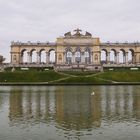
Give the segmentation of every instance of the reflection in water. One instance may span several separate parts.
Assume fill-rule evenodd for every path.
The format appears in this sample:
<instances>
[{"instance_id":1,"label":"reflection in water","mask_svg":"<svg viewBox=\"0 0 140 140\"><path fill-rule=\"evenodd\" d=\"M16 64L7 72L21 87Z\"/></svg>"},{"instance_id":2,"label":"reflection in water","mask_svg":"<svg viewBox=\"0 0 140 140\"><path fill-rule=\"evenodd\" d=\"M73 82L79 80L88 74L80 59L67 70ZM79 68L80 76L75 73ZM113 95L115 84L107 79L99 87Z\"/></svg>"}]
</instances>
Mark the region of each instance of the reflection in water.
<instances>
[{"instance_id":1,"label":"reflection in water","mask_svg":"<svg viewBox=\"0 0 140 140\"><path fill-rule=\"evenodd\" d=\"M43 128L43 124L50 126L48 127L54 126L60 134L62 129L66 135L73 135L70 133L74 132L77 137L84 135L85 130L89 135L93 135L91 131L96 130L101 130L107 126L111 126L115 124L126 123L136 123L137 126L140 121L140 92L139 94L140 87L138 86L87 86L41 86L37 87L33 86L23 86L19 87L9 87L5 89L0 88L0 109L4 107L2 106L9 97L9 109L8 113L10 124L9 122L10 127L24 125L24 130L30 126L34 126L40 124ZM94 89L95 94L92 96L90 95ZM71 137L66 136L67 140ZM6 97L2 95L7 95Z\"/></svg>"},{"instance_id":2,"label":"reflection in water","mask_svg":"<svg viewBox=\"0 0 140 140\"><path fill-rule=\"evenodd\" d=\"M113 121L123 121L123 119L128 119L125 117L135 117L136 119L140 119L140 96L138 92L134 92L133 86L127 88L120 86L103 86L96 90L94 96L91 96L91 87L88 89L80 87L81 88L73 87L69 87L65 89L67 87L60 86L62 87L48 87L44 89L41 87L36 88L30 87L24 88L20 87L20 88L11 87L9 100L10 104L9 111L9 115L10 121L15 120L22 121L19 118L33 119L37 121L41 120L46 122L50 120L51 121L56 121L61 127L65 127L67 129L75 129L77 130L95 127L101 127L101 119L107 119L111 117ZM116 120L119 118L115 116L120 116L122 120Z\"/></svg>"},{"instance_id":3,"label":"reflection in water","mask_svg":"<svg viewBox=\"0 0 140 140\"><path fill-rule=\"evenodd\" d=\"M100 98L100 94L98 93L97 92L95 96L91 96L90 92L88 93L85 92L79 89L79 92L75 92L75 89L73 89L70 93L65 92L65 94L62 88L61 93L61 97L60 94L56 94L56 119L59 124L67 129L74 129L78 130L86 128L91 128L94 124L94 126L99 127L100 125L100 118L101 114L100 101L99 103Z\"/></svg>"},{"instance_id":4,"label":"reflection in water","mask_svg":"<svg viewBox=\"0 0 140 140\"><path fill-rule=\"evenodd\" d=\"M9 116L10 120L14 120L12 119L17 118L23 117L23 112L22 99L23 95L22 97L22 91L17 89L13 89L9 92L11 93L10 96L10 103L9 110L10 110L9 114L10 112Z\"/></svg>"},{"instance_id":5,"label":"reflection in water","mask_svg":"<svg viewBox=\"0 0 140 140\"><path fill-rule=\"evenodd\" d=\"M35 121L42 121L46 123L48 122L46 121L55 121L62 127L64 127L69 130L74 129L78 130L86 128L90 128L94 126L99 127L101 123L101 116L100 93L98 92L93 96L91 96L90 91L85 90L81 89L73 88L69 90L65 90L64 87L54 88L56 87L49 87L49 89L42 90L42 88L41 87L36 90L34 89L29 89L30 87L26 88L28 89L22 89L20 86L20 89L11 88L10 94L10 98L9 119L10 117L11 124L18 123L15 121L23 121L24 124L25 119L31 119Z\"/></svg>"},{"instance_id":6,"label":"reflection in water","mask_svg":"<svg viewBox=\"0 0 140 140\"><path fill-rule=\"evenodd\" d=\"M134 117L137 117L135 118L140 119L140 94L138 93L136 93L133 99L134 101L133 100L133 105Z\"/></svg>"}]
</instances>

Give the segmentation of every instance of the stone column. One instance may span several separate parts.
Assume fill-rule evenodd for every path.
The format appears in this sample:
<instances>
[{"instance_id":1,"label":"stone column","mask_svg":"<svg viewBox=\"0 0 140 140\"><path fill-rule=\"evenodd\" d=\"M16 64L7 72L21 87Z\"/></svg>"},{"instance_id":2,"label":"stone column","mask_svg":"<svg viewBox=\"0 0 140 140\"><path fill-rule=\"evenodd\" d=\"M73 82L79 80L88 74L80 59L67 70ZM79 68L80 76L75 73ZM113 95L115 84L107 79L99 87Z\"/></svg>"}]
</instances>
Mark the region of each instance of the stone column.
<instances>
[{"instance_id":1,"label":"stone column","mask_svg":"<svg viewBox=\"0 0 140 140\"><path fill-rule=\"evenodd\" d=\"M39 52L39 63L41 63L41 54Z\"/></svg>"},{"instance_id":2,"label":"stone column","mask_svg":"<svg viewBox=\"0 0 140 140\"><path fill-rule=\"evenodd\" d=\"M12 51L11 53L11 61L9 62L13 63L12 58Z\"/></svg>"},{"instance_id":3,"label":"stone column","mask_svg":"<svg viewBox=\"0 0 140 140\"><path fill-rule=\"evenodd\" d=\"M123 64L127 63L126 62L126 57L124 53L123 58Z\"/></svg>"},{"instance_id":4,"label":"stone column","mask_svg":"<svg viewBox=\"0 0 140 140\"><path fill-rule=\"evenodd\" d=\"M135 54L136 56L135 52L134 55L132 57L132 64L135 64Z\"/></svg>"},{"instance_id":5,"label":"stone column","mask_svg":"<svg viewBox=\"0 0 140 140\"><path fill-rule=\"evenodd\" d=\"M49 52L46 52L46 64L49 64Z\"/></svg>"},{"instance_id":6,"label":"stone column","mask_svg":"<svg viewBox=\"0 0 140 140\"><path fill-rule=\"evenodd\" d=\"M93 63L94 63L93 58L93 52L91 52L90 55L90 62Z\"/></svg>"},{"instance_id":7,"label":"stone column","mask_svg":"<svg viewBox=\"0 0 140 140\"><path fill-rule=\"evenodd\" d=\"M33 56L29 55L29 63L32 63L32 57Z\"/></svg>"},{"instance_id":8,"label":"stone column","mask_svg":"<svg viewBox=\"0 0 140 140\"><path fill-rule=\"evenodd\" d=\"M125 64L128 65L128 52L126 52L125 57Z\"/></svg>"},{"instance_id":9,"label":"stone column","mask_svg":"<svg viewBox=\"0 0 140 140\"><path fill-rule=\"evenodd\" d=\"M84 52L81 52L81 63L85 63L85 57Z\"/></svg>"},{"instance_id":10,"label":"stone column","mask_svg":"<svg viewBox=\"0 0 140 140\"><path fill-rule=\"evenodd\" d=\"M110 64L110 52L107 52L107 64Z\"/></svg>"},{"instance_id":11,"label":"stone column","mask_svg":"<svg viewBox=\"0 0 140 140\"><path fill-rule=\"evenodd\" d=\"M115 55L115 64L117 64L117 52Z\"/></svg>"},{"instance_id":12,"label":"stone column","mask_svg":"<svg viewBox=\"0 0 140 140\"><path fill-rule=\"evenodd\" d=\"M39 64L40 63L40 59L39 52L37 52L37 64Z\"/></svg>"},{"instance_id":13,"label":"stone column","mask_svg":"<svg viewBox=\"0 0 140 140\"><path fill-rule=\"evenodd\" d=\"M28 56L27 61L27 63L31 63L32 59L30 58L32 58L29 51L28 53L27 51L27 56L28 54L27 58Z\"/></svg>"},{"instance_id":14,"label":"stone column","mask_svg":"<svg viewBox=\"0 0 140 140\"><path fill-rule=\"evenodd\" d=\"M117 52L116 56L117 54L117 64L119 64L119 52Z\"/></svg>"},{"instance_id":15,"label":"stone column","mask_svg":"<svg viewBox=\"0 0 140 140\"><path fill-rule=\"evenodd\" d=\"M63 64L67 63L66 62L66 54L67 53L63 52Z\"/></svg>"},{"instance_id":16,"label":"stone column","mask_svg":"<svg viewBox=\"0 0 140 140\"><path fill-rule=\"evenodd\" d=\"M72 52L72 63L75 63L75 52Z\"/></svg>"},{"instance_id":17,"label":"stone column","mask_svg":"<svg viewBox=\"0 0 140 140\"><path fill-rule=\"evenodd\" d=\"M55 62L54 62L57 66L57 52L55 50Z\"/></svg>"},{"instance_id":18,"label":"stone column","mask_svg":"<svg viewBox=\"0 0 140 140\"><path fill-rule=\"evenodd\" d=\"M23 56L24 55L20 54L20 62L22 65L23 61Z\"/></svg>"}]
</instances>

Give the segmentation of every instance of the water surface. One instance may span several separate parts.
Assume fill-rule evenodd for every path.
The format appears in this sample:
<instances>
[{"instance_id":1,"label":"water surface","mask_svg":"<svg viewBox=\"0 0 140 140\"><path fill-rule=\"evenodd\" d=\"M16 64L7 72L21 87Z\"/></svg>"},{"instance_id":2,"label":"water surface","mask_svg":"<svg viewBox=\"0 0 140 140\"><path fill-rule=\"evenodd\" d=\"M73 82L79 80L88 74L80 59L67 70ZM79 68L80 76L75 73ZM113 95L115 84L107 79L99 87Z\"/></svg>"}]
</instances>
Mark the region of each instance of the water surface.
<instances>
[{"instance_id":1,"label":"water surface","mask_svg":"<svg viewBox=\"0 0 140 140\"><path fill-rule=\"evenodd\" d=\"M0 140L70 140L112 140L140 140L140 86L0 86ZM91 95L94 90L95 95Z\"/></svg>"}]
</instances>

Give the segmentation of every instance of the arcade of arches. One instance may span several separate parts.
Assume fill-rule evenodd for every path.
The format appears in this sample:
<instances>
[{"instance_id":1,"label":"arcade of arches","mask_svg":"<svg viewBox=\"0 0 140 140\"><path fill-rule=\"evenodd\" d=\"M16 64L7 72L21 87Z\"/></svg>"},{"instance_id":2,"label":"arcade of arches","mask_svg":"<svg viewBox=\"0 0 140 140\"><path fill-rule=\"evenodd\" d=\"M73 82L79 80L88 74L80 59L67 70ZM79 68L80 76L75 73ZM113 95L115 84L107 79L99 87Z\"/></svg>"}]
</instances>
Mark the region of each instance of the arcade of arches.
<instances>
[{"instance_id":1,"label":"arcade of arches","mask_svg":"<svg viewBox=\"0 0 140 140\"><path fill-rule=\"evenodd\" d=\"M65 33L63 37L61 37L57 38L56 42L52 43L47 42L45 43L39 43L41 42L34 43L30 42L30 41L26 43L18 42L12 42L11 45L11 65L23 67L36 66L40 67L45 67L52 66L56 69L66 70L67 69L72 69L83 68L89 70L101 70L103 65L104 66L127 66L125 67L134 66L139 66L140 64L140 44L138 43L101 43L99 38L92 37L92 33L86 32L85 34L81 34L81 30L80 29L76 29L74 34L70 32Z\"/></svg>"}]
</instances>

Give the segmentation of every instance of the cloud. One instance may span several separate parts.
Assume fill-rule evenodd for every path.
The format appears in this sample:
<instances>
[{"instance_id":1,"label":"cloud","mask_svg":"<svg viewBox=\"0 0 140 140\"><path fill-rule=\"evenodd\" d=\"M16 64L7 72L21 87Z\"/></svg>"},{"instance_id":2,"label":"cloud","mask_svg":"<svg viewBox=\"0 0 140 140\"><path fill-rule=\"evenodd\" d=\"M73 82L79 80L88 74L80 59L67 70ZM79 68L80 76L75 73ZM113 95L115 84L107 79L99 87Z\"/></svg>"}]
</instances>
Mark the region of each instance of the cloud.
<instances>
[{"instance_id":1,"label":"cloud","mask_svg":"<svg viewBox=\"0 0 140 140\"><path fill-rule=\"evenodd\" d=\"M4 54L8 61L10 61L10 52L9 54L10 46L10 41L15 40L20 40L25 42L29 40L34 42L39 40L42 41L55 41L58 36L62 36L65 32L73 30L78 27L84 31L86 30L92 33L96 37L100 37L101 41L126 41L126 40L130 41L140 40L139 35L140 37L140 31L139 26L140 22L140 18L139 14L140 10L140 0L105 0L57 0L53 1L47 0L5 0L0 2L0 34L1 32L0 41L0 54Z\"/></svg>"}]
</instances>

